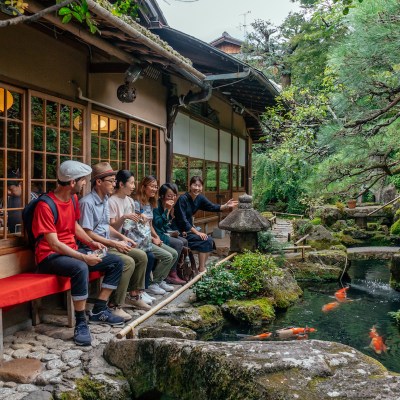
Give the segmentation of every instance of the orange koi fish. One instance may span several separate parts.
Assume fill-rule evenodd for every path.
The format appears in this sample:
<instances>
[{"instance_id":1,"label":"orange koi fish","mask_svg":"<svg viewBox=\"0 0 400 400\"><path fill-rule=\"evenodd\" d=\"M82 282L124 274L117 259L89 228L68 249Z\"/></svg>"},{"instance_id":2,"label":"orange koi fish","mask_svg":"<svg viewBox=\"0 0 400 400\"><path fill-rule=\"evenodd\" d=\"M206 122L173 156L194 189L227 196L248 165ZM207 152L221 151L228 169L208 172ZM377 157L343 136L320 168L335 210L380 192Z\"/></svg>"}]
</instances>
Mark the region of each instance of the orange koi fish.
<instances>
[{"instance_id":1,"label":"orange koi fish","mask_svg":"<svg viewBox=\"0 0 400 400\"><path fill-rule=\"evenodd\" d=\"M340 304L339 302L333 302L326 304L322 307L322 311L324 312L328 312L333 310L337 308Z\"/></svg>"},{"instance_id":2,"label":"orange koi fish","mask_svg":"<svg viewBox=\"0 0 400 400\"><path fill-rule=\"evenodd\" d=\"M290 327L292 328L287 328L281 329L276 331L277 336L281 339L285 339L293 337L297 337L299 339L304 339L308 337L307 333L312 333L318 331L314 328L313 328L305 327L306 328L299 327Z\"/></svg>"},{"instance_id":3,"label":"orange koi fish","mask_svg":"<svg viewBox=\"0 0 400 400\"><path fill-rule=\"evenodd\" d=\"M265 332L260 334L252 336L248 335L240 335L238 334L236 335L243 338L241 340L249 341L256 340L262 340L270 338L272 336L272 332Z\"/></svg>"},{"instance_id":4,"label":"orange koi fish","mask_svg":"<svg viewBox=\"0 0 400 400\"><path fill-rule=\"evenodd\" d=\"M387 352L388 348L385 344L382 336L379 335L374 325L370 330L369 335L372 339L370 345L371 349L372 348L376 354L382 354L382 352Z\"/></svg>"},{"instance_id":5,"label":"orange koi fish","mask_svg":"<svg viewBox=\"0 0 400 400\"><path fill-rule=\"evenodd\" d=\"M337 291L336 291L334 295L335 297L339 302L345 300L347 297L347 291L349 288L350 287L346 287L341 289Z\"/></svg>"}]
</instances>

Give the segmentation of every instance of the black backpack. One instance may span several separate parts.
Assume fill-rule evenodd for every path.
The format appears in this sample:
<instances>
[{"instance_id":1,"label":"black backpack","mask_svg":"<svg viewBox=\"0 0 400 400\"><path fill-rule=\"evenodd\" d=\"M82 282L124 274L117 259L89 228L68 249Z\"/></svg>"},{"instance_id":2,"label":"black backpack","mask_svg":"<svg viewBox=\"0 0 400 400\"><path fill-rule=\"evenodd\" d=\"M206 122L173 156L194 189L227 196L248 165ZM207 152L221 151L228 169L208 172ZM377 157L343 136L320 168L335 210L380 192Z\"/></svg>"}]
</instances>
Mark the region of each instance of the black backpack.
<instances>
[{"instance_id":1,"label":"black backpack","mask_svg":"<svg viewBox=\"0 0 400 400\"><path fill-rule=\"evenodd\" d=\"M47 193L43 193L37 198L28 203L25 207L22 212L22 218L24 227L25 235L29 247L34 251L39 241L43 238L43 234L35 238L32 231L32 224L35 210L40 201L46 202L50 208L54 217L54 224L56 224L58 220L58 212L57 207L54 201ZM76 206L75 196L72 196L72 200L75 210Z\"/></svg>"}]
</instances>

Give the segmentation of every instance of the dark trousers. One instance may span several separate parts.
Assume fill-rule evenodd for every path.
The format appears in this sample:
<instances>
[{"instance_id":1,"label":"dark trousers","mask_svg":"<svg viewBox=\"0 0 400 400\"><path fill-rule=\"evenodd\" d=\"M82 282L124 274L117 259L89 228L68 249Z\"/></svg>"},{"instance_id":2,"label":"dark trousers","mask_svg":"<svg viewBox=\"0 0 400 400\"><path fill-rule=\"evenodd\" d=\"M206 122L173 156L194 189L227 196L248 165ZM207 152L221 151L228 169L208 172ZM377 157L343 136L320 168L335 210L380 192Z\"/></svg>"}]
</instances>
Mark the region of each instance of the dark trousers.
<instances>
[{"instance_id":1,"label":"dark trousers","mask_svg":"<svg viewBox=\"0 0 400 400\"><path fill-rule=\"evenodd\" d=\"M177 264L181 254L182 250L183 247L187 247L188 246L188 242L185 238L178 236L180 237L174 238L176 237L171 237L170 236L168 245L177 251L178 255L178 257L176 261L173 266L172 265L171 271L176 271Z\"/></svg>"},{"instance_id":2,"label":"dark trousers","mask_svg":"<svg viewBox=\"0 0 400 400\"><path fill-rule=\"evenodd\" d=\"M151 272L152 272L156 265L157 260L152 252L146 252L148 260L147 267L146 265L145 282L145 288L147 289L150 283Z\"/></svg>"},{"instance_id":3,"label":"dark trousers","mask_svg":"<svg viewBox=\"0 0 400 400\"><path fill-rule=\"evenodd\" d=\"M120 280L123 268L123 262L118 256L109 254L103 258L101 262L94 266L90 267L82 261L69 256L56 254L52 254L37 265L37 272L44 274L53 274L71 278L71 296L74 301L85 300L88 296L89 271L92 272L97 271L104 272L104 277L102 283L102 288L116 289ZM83 249L78 251L86 253Z\"/></svg>"}]
</instances>

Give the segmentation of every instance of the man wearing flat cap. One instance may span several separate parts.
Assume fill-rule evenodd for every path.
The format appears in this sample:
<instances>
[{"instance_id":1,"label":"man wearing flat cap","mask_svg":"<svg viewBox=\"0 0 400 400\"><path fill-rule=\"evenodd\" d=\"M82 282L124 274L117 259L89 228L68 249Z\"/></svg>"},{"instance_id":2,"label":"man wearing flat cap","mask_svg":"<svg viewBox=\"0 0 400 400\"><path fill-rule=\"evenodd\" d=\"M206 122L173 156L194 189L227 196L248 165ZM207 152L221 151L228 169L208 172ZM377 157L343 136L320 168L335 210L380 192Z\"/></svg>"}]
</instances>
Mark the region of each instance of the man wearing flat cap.
<instances>
[{"instance_id":1,"label":"man wearing flat cap","mask_svg":"<svg viewBox=\"0 0 400 400\"><path fill-rule=\"evenodd\" d=\"M74 340L77 345L87 346L91 344L91 337L89 328L86 321L85 310L86 300L88 296L88 279L89 271L101 271L105 273L102 283L102 287L94 306L101 317L91 322L98 323L105 323L115 326L123 326L124 322L120 317L113 316L111 312L104 306L113 290L117 287L122 273L122 264L117 256L111 256L112 260L101 259L97 254L86 254L78 250L76 239L87 244L88 247L94 250L103 249L104 245L91 239L80 226L78 222L80 216L77 195L87 183L85 177L91 173L92 169L87 165L77 161L67 160L60 165L57 175L57 186L54 192L49 192L48 196L53 200L57 208L58 220L54 224L54 216L48 204L43 201L38 202L33 215L32 230L36 239L35 256L38 272L63 276L71 277L71 292L75 310L76 324L74 334Z\"/></svg>"}]
</instances>

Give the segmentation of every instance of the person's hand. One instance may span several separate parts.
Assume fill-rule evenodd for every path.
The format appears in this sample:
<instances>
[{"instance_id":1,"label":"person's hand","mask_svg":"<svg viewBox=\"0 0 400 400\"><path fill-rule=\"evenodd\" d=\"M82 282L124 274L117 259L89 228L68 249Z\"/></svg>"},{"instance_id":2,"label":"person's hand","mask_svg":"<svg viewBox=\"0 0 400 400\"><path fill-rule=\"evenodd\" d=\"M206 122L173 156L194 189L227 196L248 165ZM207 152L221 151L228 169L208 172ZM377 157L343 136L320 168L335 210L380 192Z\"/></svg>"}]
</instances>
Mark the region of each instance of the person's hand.
<instances>
[{"instance_id":1,"label":"person's hand","mask_svg":"<svg viewBox=\"0 0 400 400\"><path fill-rule=\"evenodd\" d=\"M174 238L178 238L179 234L179 232L177 231L173 231L169 232L169 235Z\"/></svg>"},{"instance_id":2,"label":"person's hand","mask_svg":"<svg viewBox=\"0 0 400 400\"><path fill-rule=\"evenodd\" d=\"M94 254L85 254L81 253L83 257L82 257L84 262L89 266L94 266L101 262L101 258L98 255Z\"/></svg>"},{"instance_id":3,"label":"person's hand","mask_svg":"<svg viewBox=\"0 0 400 400\"><path fill-rule=\"evenodd\" d=\"M206 233L200 232L196 232L197 235L201 237L200 238L203 240L207 240L208 239L208 235Z\"/></svg>"},{"instance_id":4,"label":"person's hand","mask_svg":"<svg viewBox=\"0 0 400 400\"><path fill-rule=\"evenodd\" d=\"M172 200L167 200L165 203L165 207L170 211L174 206L175 202Z\"/></svg>"},{"instance_id":5,"label":"person's hand","mask_svg":"<svg viewBox=\"0 0 400 400\"><path fill-rule=\"evenodd\" d=\"M129 238L126 238L125 241L128 245L131 248L135 248L137 247L137 243L133 240Z\"/></svg>"},{"instance_id":6,"label":"person's hand","mask_svg":"<svg viewBox=\"0 0 400 400\"><path fill-rule=\"evenodd\" d=\"M89 247L93 250L96 250L105 248L107 247L103 244L99 242L93 241L89 243Z\"/></svg>"},{"instance_id":7,"label":"person's hand","mask_svg":"<svg viewBox=\"0 0 400 400\"><path fill-rule=\"evenodd\" d=\"M128 242L122 241L113 241L113 247L118 251L125 254L129 252L131 248L127 243Z\"/></svg>"},{"instance_id":8,"label":"person's hand","mask_svg":"<svg viewBox=\"0 0 400 400\"><path fill-rule=\"evenodd\" d=\"M236 207L238 205L238 201L236 201L232 199L228 200L224 205L225 209L232 208Z\"/></svg>"},{"instance_id":9,"label":"person's hand","mask_svg":"<svg viewBox=\"0 0 400 400\"><path fill-rule=\"evenodd\" d=\"M135 222L139 222L139 221L141 217L141 215L137 213L132 213L124 215L124 219L129 219Z\"/></svg>"},{"instance_id":10,"label":"person's hand","mask_svg":"<svg viewBox=\"0 0 400 400\"><path fill-rule=\"evenodd\" d=\"M163 242L161 240L159 237L153 237L152 240L153 244L158 245L156 246L161 246Z\"/></svg>"}]
</instances>

